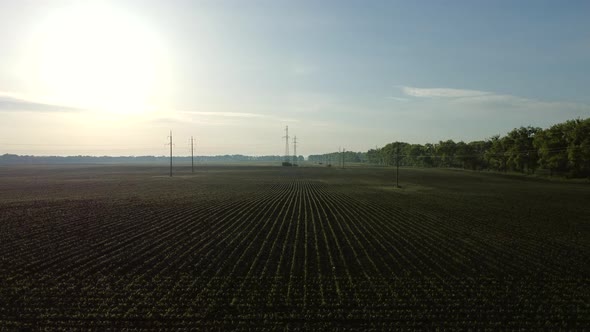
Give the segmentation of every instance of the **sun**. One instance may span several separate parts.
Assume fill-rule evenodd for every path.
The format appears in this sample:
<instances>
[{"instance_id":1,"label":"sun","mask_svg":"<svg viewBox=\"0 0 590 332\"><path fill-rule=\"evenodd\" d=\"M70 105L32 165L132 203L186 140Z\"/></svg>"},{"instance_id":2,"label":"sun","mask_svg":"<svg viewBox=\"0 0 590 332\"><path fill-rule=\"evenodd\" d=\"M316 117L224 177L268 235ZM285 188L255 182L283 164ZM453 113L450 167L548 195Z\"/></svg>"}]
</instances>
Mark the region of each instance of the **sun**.
<instances>
[{"instance_id":1,"label":"sun","mask_svg":"<svg viewBox=\"0 0 590 332\"><path fill-rule=\"evenodd\" d=\"M53 12L41 23L37 37L37 74L45 93L56 99L75 106L126 114L144 112L157 103L159 84L162 80L163 64L163 49L159 39L139 18L130 13L117 8L80 2L78 6L60 9Z\"/></svg>"}]
</instances>

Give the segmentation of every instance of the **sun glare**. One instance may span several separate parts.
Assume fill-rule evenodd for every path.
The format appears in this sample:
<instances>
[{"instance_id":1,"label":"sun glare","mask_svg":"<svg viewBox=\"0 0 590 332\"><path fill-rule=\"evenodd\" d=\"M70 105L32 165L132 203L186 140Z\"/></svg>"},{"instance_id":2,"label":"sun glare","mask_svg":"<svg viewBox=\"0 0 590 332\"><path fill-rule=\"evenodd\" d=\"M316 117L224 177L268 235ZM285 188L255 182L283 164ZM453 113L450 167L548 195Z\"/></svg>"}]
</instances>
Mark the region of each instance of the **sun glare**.
<instances>
[{"instance_id":1,"label":"sun glare","mask_svg":"<svg viewBox=\"0 0 590 332\"><path fill-rule=\"evenodd\" d=\"M37 70L44 92L56 99L76 106L125 114L132 114L144 112L157 103L159 82L162 70L162 48L157 37L136 17L119 9L102 6L81 5L76 7L63 8L50 14L46 20L41 23L38 35Z\"/></svg>"}]
</instances>

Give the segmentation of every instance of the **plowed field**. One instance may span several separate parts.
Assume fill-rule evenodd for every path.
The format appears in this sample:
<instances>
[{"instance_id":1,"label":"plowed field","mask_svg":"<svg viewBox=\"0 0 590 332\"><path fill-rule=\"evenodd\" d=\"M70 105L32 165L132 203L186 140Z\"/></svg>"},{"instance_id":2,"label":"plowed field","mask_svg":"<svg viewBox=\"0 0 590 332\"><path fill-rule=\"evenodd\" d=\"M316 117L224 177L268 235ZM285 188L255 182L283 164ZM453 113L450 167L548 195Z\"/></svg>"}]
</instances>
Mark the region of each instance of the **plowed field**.
<instances>
[{"instance_id":1,"label":"plowed field","mask_svg":"<svg viewBox=\"0 0 590 332\"><path fill-rule=\"evenodd\" d=\"M171 179L158 167L0 167L0 330L89 329L110 330L175 329L290 329L357 328L378 330L452 328L497 329L582 329L590 327L590 186L586 183L572 183L511 176L444 170L402 169L401 188L392 188L393 170L383 169L276 168L270 167L202 167L194 174L182 169Z\"/></svg>"}]
</instances>

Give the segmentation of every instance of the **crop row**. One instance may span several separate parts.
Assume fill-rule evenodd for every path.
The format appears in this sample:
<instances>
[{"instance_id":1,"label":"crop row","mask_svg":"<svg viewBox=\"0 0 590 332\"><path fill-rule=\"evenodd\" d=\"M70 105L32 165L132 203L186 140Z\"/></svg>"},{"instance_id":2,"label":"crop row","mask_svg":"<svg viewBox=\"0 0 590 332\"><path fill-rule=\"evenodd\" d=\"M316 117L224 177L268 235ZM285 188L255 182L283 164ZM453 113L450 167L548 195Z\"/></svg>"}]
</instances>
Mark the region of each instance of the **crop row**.
<instances>
[{"instance_id":1,"label":"crop row","mask_svg":"<svg viewBox=\"0 0 590 332\"><path fill-rule=\"evenodd\" d=\"M67 327L71 324L82 326L117 321L120 327L133 326L133 322L167 322L168 326L187 327L196 321L213 326L247 326L288 322L302 328L338 322L378 328L386 326L425 327L430 320L444 320L447 326L490 326L490 322L504 322L503 326L528 327L581 327L585 322L579 317L588 317L588 278L583 277L585 265L565 267L559 258L566 252L558 240L541 247L536 237L522 236L518 246L511 246L509 234L476 218L411 208L388 201L356 196L321 182L295 177L257 185L249 189L188 198L179 202L109 201L75 201L33 202L1 206L2 211L14 216L0 225L0 296L8 303L0 308L0 324L7 326L21 319Z\"/></svg>"}]
</instances>

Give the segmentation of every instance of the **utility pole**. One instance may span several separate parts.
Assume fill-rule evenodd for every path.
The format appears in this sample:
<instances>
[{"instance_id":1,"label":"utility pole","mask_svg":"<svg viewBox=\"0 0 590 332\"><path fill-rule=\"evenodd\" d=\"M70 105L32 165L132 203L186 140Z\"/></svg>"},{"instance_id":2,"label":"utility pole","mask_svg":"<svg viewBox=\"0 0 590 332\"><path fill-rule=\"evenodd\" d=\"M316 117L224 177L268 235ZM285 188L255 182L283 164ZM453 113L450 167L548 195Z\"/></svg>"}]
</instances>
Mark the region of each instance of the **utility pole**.
<instances>
[{"instance_id":1,"label":"utility pole","mask_svg":"<svg viewBox=\"0 0 590 332\"><path fill-rule=\"evenodd\" d=\"M399 188L399 152L399 143L397 143L396 146L396 187Z\"/></svg>"},{"instance_id":2,"label":"utility pole","mask_svg":"<svg viewBox=\"0 0 590 332\"><path fill-rule=\"evenodd\" d=\"M194 144L194 139L192 135L191 138L191 159L192 173L194 173L194 147L193 142Z\"/></svg>"},{"instance_id":3,"label":"utility pole","mask_svg":"<svg viewBox=\"0 0 590 332\"><path fill-rule=\"evenodd\" d=\"M285 161L286 163L290 163L289 146L289 139L288 130L288 126L286 126L285 131L286 131L286 135L283 137L286 139L285 152Z\"/></svg>"},{"instance_id":4,"label":"utility pole","mask_svg":"<svg viewBox=\"0 0 590 332\"><path fill-rule=\"evenodd\" d=\"M294 154L293 165L295 166L297 163L298 158L297 157L297 149L296 151L297 145L297 138L295 134L294 139L294 143L293 141L294 147Z\"/></svg>"},{"instance_id":5,"label":"utility pole","mask_svg":"<svg viewBox=\"0 0 590 332\"><path fill-rule=\"evenodd\" d=\"M172 131L170 130L169 140L170 150L170 171L169 176L172 177L172 162L173 146Z\"/></svg>"}]
</instances>

